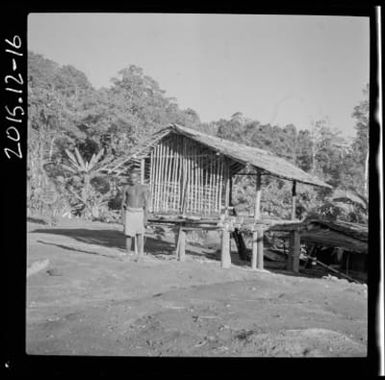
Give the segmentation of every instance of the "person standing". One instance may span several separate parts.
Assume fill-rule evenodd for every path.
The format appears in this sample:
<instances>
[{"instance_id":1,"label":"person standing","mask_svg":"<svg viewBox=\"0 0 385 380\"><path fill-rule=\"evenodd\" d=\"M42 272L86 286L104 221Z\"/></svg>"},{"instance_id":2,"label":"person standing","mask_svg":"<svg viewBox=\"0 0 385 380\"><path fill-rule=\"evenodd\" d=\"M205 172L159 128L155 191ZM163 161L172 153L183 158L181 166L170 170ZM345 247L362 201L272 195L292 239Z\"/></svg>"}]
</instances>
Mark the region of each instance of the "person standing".
<instances>
[{"instance_id":1,"label":"person standing","mask_svg":"<svg viewBox=\"0 0 385 380\"><path fill-rule=\"evenodd\" d=\"M148 208L149 190L147 185L139 183L139 177L137 173L133 172L130 177L129 183L124 187L122 205L122 220L124 232L126 239L126 249L128 255L132 255L131 247L133 242L135 247L135 257L137 261L144 253L144 241L145 225L147 224L148 216Z\"/></svg>"}]
</instances>

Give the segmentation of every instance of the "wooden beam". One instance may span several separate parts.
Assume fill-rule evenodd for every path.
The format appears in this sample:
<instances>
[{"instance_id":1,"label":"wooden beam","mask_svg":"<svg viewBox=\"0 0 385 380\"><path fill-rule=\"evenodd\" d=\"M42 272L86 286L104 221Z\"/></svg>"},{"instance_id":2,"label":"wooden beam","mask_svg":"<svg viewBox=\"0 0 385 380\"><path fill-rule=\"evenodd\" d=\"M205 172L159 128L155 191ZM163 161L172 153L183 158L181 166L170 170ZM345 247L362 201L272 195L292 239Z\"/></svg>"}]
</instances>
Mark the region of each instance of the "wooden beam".
<instances>
[{"instance_id":1,"label":"wooden beam","mask_svg":"<svg viewBox=\"0 0 385 380\"><path fill-rule=\"evenodd\" d=\"M292 206L291 219L294 220L296 219L296 185L296 181L294 180L292 184Z\"/></svg>"},{"instance_id":2,"label":"wooden beam","mask_svg":"<svg viewBox=\"0 0 385 380\"><path fill-rule=\"evenodd\" d=\"M362 284L363 282L357 280L339 271L332 267L325 264L317 259L315 259L315 262L319 265L325 268L326 269L331 271L342 277L347 279L353 282L357 283Z\"/></svg>"},{"instance_id":3,"label":"wooden beam","mask_svg":"<svg viewBox=\"0 0 385 380\"><path fill-rule=\"evenodd\" d=\"M234 173L234 175L241 176L239 175L246 176L258 176L260 172L255 172L257 173Z\"/></svg>"},{"instance_id":4,"label":"wooden beam","mask_svg":"<svg viewBox=\"0 0 385 380\"><path fill-rule=\"evenodd\" d=\"M222 234L221 255L221 267L224 268L230 268L231 264L230 245L230 233L226 227L222 230Z\"/></svg>"},{"instance_id":5,"label":"wooden beam","mask_svg":"<svg viewBox=\"0 0 385 380\"><path fill-rule=\"evenodd\" d=\"M260 211L261 193L261 173L259 172L257 173L256 182L256 197L255 201L254 220L256 221L260 219Z\"/></svg>"}]
</instances>

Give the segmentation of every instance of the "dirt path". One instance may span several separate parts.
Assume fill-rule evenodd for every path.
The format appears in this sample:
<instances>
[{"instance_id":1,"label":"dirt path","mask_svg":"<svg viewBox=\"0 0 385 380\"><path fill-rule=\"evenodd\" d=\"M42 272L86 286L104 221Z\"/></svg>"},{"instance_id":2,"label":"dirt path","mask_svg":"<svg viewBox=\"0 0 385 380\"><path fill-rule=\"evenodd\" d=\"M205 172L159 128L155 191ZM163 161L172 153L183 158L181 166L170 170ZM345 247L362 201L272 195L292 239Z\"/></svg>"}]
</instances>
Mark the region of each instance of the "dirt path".
<instances>
[{"instance_id":1,"label":"dirt path","mask_svg":"<svg viewBox=\"0 0 385 380\"><path fill-rule=\"evenodd\" d=\"M208 259L196 249L189 253L185 262L177 262L172 254L173 245L149 237L145 247L149 253L142 262L136 263L122 255L124 251L124 240L117 226L94 223L77 225L73 224L49 228L34 224L29 224L28 241L28 266L38 260L49 259L49 266L27 278L27 352L33 354L70 355L96 355L133 356L137 355L168 356L366 356L367 304L366 286L349 283L343 280L314 279L269 272L253 272L246 266L234 266L227 270L221 269L218 260Z\"/></svg>"}]
</instances>

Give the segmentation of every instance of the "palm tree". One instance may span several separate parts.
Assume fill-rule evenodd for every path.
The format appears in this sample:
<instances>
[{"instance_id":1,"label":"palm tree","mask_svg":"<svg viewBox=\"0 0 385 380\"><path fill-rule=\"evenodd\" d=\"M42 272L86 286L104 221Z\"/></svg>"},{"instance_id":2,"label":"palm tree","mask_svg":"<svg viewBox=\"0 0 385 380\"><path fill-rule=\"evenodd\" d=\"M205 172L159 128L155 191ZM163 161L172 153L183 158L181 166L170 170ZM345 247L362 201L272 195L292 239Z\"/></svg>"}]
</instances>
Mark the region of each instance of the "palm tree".
<instances>
[{"instance_id":1,"label":"palm tree","mask_svg":"<svg viewBox=\"0 0 385 380\"><path fill-rule=\"evenodd\" d=\"M368 213L369 203L367 195L359 193L355 188L351 188L348 190L342 190L336 189L331 197L331 201L339 207L345 211L345 213L350 215L350 217L356 219L356 221L361 222L368 223Z\"/></svg>"}]
</instances>

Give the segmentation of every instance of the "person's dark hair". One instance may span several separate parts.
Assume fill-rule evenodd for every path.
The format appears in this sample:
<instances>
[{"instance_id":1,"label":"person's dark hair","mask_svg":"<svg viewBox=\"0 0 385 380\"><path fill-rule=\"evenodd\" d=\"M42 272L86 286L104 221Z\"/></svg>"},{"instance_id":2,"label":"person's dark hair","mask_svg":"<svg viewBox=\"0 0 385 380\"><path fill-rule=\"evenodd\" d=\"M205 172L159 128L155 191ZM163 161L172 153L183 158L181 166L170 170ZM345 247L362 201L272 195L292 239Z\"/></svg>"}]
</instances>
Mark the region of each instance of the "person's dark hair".
<instances>
[{"instance_id":1,"label":"person's dark hair","mask_svg":"<svg viewBox=\"0 0 385 380\"><path fill-rule=\"evenodd\" d=\"M132 185L138 184L140 179L139 173L135 171L132 171L129 176L128 181L129 184Z\"/></svg>"}]
</instances>

